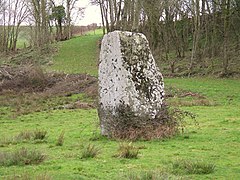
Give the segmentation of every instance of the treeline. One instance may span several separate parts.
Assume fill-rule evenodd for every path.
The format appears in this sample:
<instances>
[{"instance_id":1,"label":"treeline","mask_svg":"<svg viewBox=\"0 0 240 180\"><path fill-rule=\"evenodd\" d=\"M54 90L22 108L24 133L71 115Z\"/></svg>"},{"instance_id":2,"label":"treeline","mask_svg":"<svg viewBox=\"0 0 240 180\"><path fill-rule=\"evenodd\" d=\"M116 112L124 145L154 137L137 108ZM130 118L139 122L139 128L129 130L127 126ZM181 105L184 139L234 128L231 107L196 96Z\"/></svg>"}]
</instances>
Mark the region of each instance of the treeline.
<instances>
[{"instance_id":1,"label":"treeline","mask_svg":"<svg viewBox=\"0 0 240 180\"><path fill-rule=\"evenodd\" d=\"M75 8L77 0L62 0L61 5L55 4L61 1L47 0L0 0L0 53L3 52L15 51L16 49L17 41L19 37L20 27L21 25L25 25L29 26L31 30L29 35L30 35L29 43L32 47L41 49L48 47L49 44L55 41L58 41L70 39L72 35L72 31L73 19L83 15L84 8Z\"/></svg>"},{"instance_id":2,"label":"treeline","mask_svg":"<svg viewBox=\"0 0 240 180\"><path fill-rule=\"evenodd\" d=\"M212 69L216 63L221 66L221 70L222 74L228 74L233 61L235 62L239 61L240 49L240 0L153 0L91 0L91 4L98 4L101 10L102 23L106 32L117 30L125 30L145 33L156 56L162 62L168 62L170 70L173 74L176 70L176 64L183 59L187 60L187 70L189 75L194 73L195 67Z\"/></svg>"},{"instance_id":3,"label":"treeline","mask_svg":"<svg viewBox=\"0 0 240 180\"><path fill-rule=\"evenodd\" d=\"M75 35L85 35L87 32L96 30L97 28L101 28L95 23L91 23L93 24L90 24L86 26L73 26L71 30L72 34Z\"/></svg>"}]
</instances>

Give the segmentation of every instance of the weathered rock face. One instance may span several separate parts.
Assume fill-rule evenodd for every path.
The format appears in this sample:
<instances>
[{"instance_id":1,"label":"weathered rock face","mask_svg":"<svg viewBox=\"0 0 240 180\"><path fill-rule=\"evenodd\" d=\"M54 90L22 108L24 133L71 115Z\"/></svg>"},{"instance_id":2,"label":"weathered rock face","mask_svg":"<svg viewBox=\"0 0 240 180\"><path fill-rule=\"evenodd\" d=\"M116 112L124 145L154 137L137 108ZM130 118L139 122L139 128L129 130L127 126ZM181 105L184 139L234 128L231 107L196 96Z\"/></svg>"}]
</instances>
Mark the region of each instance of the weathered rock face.
<instances>
[{"instance_id":1,"label":"weathered rock face","mask_svg":"<svg viewBox=\"0 0 240 180\"><path fill-rule=\"evenodd\" d=\"M150 50L147 39L143 34L129 32L116 31L106 34L102 41L100 56L99 73L99 109L98 109L101 127L101 131L103 135L111 135L112 127L118 126L118 121L127 116L129 122L132 119L144 120L156 118L160 111L163 103L164 93L164 87L163 78L156 65ZM132 118L128 116L133 116L136 118Z\"/></svg>"}]
</instances>

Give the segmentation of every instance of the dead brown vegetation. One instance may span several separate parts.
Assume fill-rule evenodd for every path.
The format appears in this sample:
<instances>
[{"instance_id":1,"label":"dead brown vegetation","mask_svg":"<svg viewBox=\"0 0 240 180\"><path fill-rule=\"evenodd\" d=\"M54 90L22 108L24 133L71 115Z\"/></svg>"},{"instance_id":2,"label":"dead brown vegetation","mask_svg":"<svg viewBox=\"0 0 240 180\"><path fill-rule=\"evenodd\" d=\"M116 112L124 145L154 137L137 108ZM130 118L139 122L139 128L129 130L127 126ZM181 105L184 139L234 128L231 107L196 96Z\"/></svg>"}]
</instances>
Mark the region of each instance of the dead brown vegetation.
<instances>
[{"instance_id":1,"label":"dead brown vegetation","mask_svg":"<svg viewBox=\"0 0 240 180\"><path fill-rule=\"evenodd\" d=\"M134 141L139 139L144 140L158 139L169 138L175 135L184 131L185 127L185 122L184 120L186 116L191 117L189 118L195 119L195 117L192 113L175 108L170 108L166 105L163 105L162 110L157 116L157 117L153 119L147 118L149 117L144 118L140 118L133 113L128 107L120 107L118 112L117 119L113 119L114 123L109 120L107 129L108 128L111 132L110 136L115 139L121 139Z\"/></svg>"},{"instance_id":2,"label":"dead brown vegetation","mask_svg":"<svg viewBox=\"0 0 240 180\"><path fill-rule=\"evenodd\" d=\"M60 73L47 73L42 70L40 66L26 65L10 66L5 65L0 67L0 93L1 105L7 107L11 107L14 117L20 115L29 113L54 109L60 109L64 108L69 109L87 109L95 107L95 102L83 102L79 99L72 99L71 96L75 94L84 94L91 99L96 99L97 95L97 78L86 74L71 74L71 75Z\"/></svg>"},{"instance_id":3,"label":"dead brown vegetation","mask_svg":"<svg viewBox=\"0 0 240 180\"><path fill-rule=\"evenodd\" d=\"M22 92L26 93L39 92L50 95L69 95L84 92L91 96L97 96L97 80L95 77L85 74L75 74L67 75L69 74L51 73L45 73L39 66L29 65L25 65L16 67L10 66L0 66L0 94L1 94L7 91Z\"/></svg>"}]
</instances>

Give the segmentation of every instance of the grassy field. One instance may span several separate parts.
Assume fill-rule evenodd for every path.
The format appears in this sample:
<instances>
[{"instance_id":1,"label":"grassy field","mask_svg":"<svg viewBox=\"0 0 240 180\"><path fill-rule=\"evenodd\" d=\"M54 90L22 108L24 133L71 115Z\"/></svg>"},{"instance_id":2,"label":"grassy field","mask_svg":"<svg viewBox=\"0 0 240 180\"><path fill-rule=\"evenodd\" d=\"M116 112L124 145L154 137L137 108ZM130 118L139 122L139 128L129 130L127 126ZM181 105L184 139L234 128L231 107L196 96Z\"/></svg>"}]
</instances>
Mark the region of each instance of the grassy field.
<instances>
[{"instance_id":1,"label":"grassy field","mask_svg":"<svg viewBox=\"0 0 240 180\"><path fill-rule=\"evenodd\" d=\"M99 51L98 50L98 45L99 41L97 41L101 38L102 34L101 35L102 31L101 29L97 30L95 35L91 32L83 36L77 37L74 38L68 41L59 43L60 44L60 48L59 53L55 56L54 57L54 64L51 68L51 70L55 70L60 71L67 73L85 73L97 76L97 69L98 65L96 60Z\"/></svg>"},{"instance_id":2,"label":"grassy field","mask_svg":"<svg viewBox=\"0 0 240 180\"><path fill-rule=\"evenodd\" d=\"M138 141L132 143L139 151L138 157L131 159L116 157L121 141L110 140L99 135L99 123L96 109L49 110L32 113L15 117L11 117L11 106L0 106L0 179L57 179L107 179L228 179L240 179L240 159L239 155L240 143L240 86L239 79L188 78L172 78L165 80L166 89L172 89L180 91L197 93L205 98L200 99L194 96L170 98L169 103L178 106L195 114L198 125L190 119L186 119L186 129L184 133L170 139L149 141ZM97 76L97 57L98 51L97 44L102 34L99 33L95 35L91 34L81 37L77 37L69 41L61 42L58 54L53 58L53 66L49 69L71 73L86 73ZM37 159L34 163L16 164L10 157L5 163L4 158L5 153L16 152L14 158L24 155L22 151L23 146L30 151L40 151L45 160ZM91 158L84 158L83 155L88 147L92 147L92 151L96 152L98 156ZM46 134L47 135L36 139L36 134Z\"/></svg>"}]
</instances>

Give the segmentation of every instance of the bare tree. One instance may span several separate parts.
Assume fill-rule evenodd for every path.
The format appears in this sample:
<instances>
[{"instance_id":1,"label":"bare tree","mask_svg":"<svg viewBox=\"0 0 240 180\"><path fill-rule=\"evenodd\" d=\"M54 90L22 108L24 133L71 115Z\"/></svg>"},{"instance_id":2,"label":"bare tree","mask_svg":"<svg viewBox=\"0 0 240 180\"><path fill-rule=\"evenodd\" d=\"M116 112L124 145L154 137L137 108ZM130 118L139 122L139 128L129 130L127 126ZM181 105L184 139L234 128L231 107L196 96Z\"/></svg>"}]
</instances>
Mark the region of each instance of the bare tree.
<instances>
[{"instance_id":1,"label":"bare tree","mask_svg":"<svg viewBox=\"0 0 240 180\"><path fill-rule=\"evenodd\" d=\"M101 11L101 15L103 28L103 33L110 32L117 29L124 29L123 21L124 7L128 7L123 3L127 3L129 1L117 0L91 0L90 3L94 5L99 5ZM106 28L106 32L105 30Z\"/></svg>"},{"instance_id":2,"label":"bare tree","mask_svg":"<svg viewBox=\"0 0 240 180\"><path fill-rule=\"evenodd\" d=\"M66 21L67 29L66 27L67 31L67 39L70 39L72 36L71 30L72 22L73 10L76 9L76 2L79 0L66 0ZM85 8L78 8L77 13L80 14L81 14L84 9Z\"/></svg>"},{"instance_id":3,"label":"bare tree","mask_svg":"<svg viewBox=\"0 0 240 180\"><path fill-rule=\"evenodd\" d=\"M189 76L192 73L194 61L196 60L197 56L197 52L199 48L199 44L200 32L200 25L201 27L200 20L200 1L198 0L192 0L191 3L193 25L193 30L192 35L193 33L192 48L189 69Z\"/></svg>"},{"instance_id":4,"label":"bare tree","mask_svg":"<svg viewBox=\"0 0 240 180\"><path fill-rule=\"evenodd\" d=\"M0 42L1 52L14 51L16 50L16 46L18 38L20 26L26 18L27 17L29 12L27 6L26 1L24 0L2 0L0 3L1 4L0 11L0 16L2 20L1 24L2 26L0 32Z\"/></svg>"},{"instance_id":5,"label":"bare tree","mask_svg":"<svg viewBox=\"0 0 240 180\"><path fill-rule=\"evenodd\" d=\"M33 24L34 30L34 36L33 38L34 46L40 48L48 48L49 43L51 42L49 26L49 1L45 0L30 0L28 4L29 10L31 13L34 25Z\"/></svg>"}]
</instances>

